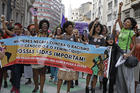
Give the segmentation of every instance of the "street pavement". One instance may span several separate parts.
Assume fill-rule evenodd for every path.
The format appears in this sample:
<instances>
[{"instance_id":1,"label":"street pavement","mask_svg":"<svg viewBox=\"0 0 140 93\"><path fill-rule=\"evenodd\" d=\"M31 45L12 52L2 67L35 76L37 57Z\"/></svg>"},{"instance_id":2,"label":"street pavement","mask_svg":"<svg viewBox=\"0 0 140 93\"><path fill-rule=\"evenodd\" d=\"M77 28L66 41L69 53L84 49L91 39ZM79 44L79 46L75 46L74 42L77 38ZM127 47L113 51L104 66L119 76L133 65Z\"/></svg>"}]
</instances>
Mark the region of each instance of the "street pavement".
<instances>
[{"instance_id":1,"label":"street pavement","mask_svg":"<svg viewBox=\"0 0 140 93\"><path fill-rule=\"evenodd\" d=\"M42 93L56 93L57 87L54 83L53 85L53 82L49 82L49 74L46 75L46 80L44 88L44 92ZM79 86L75 86L74 88L71 88L71 92L69 93L85 93L85 88L86 80L81 78L79 78ZM32 91L34 87L33 83L29 85L25 85L26 80L27 81L24 77L24 75L21 80L21 84L20 93L32 93ZM9 79L7 79L8 81L8 88L2 88L2 91L1 89L0 93L10 93L11 86L12 88L10 81L9 83ZM64 85L61 87L61 92L59 93L66 93L67 87L68 86ZM97 93L102 93L102 90L99 89L99 83L97 83L96 92ZM140 84L139 84L137 89L137 93L140 93ZM39 92L40 91L36 92L39 93ZM116 93L116 91L114 92Z\"/></svg>"}]
</instances>

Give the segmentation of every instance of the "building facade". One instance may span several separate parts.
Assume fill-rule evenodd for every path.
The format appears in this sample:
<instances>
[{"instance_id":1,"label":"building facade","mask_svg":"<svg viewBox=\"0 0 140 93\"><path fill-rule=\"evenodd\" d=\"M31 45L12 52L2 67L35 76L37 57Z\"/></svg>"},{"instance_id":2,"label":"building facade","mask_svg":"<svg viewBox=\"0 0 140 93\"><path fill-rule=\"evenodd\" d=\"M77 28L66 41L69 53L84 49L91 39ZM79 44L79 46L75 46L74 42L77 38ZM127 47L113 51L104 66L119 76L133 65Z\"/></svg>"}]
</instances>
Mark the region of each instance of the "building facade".
<instances>
[{"instance_id":1,"label":"building facade","mask_svg":"<svg viewBox=\"0 0 140 93\"><path fill-rule=\"evenodd\" d=\"M53 31L57 25L58 26L60 23L62 11L65 9L61 9L65 7L62 5L62 0L35 0L35 3L32 5L38 9L38 20L47 19L50 23L50 30Z\"/></svg>"},{"instance_id":2,"label":"building facade","mask_svg":"<svg viewBox=\"0 0 140 93\"><path fill-rule=\"evenodd\" d=\"M93 0L93 8L92 12L93 10L92 14L91 18L92 16L92 20L95 20L95 18L99 18L100 23L101 23L107 26L108 28L109 33L111 33L113 27L113 23L114 25L116 18L117 20L117 16L119 4L119 0ZM118 25L117 24L117 29L119 29Z\"/></svg>"},{"instance_id":3,"label":"building facade","mask_svg":"<svg viewBox=\"0 0 140 93\"><path fill-rule=\"evenodd\" d=\"M105 11L106 13L105 9L106 11L106 6L104 6L104 3L107 3L103 0L93 0L92 10L91 17L92 20L95 20L95 18L99 18L99 20L102 24L103 23L105 18L104 15Z\"/></svg>"},{"instance_id":4,"label":"building facade","mask_svg":"<svg viewBox=\"0 0 140 93\"><path fill-rule=\"evenodd\" d=\"M30 11L30 8L34 7L33 6L33 4L35 0L27 0L25 3L25 16L26 14L24 22L25 25L23 25L27 27L29 24L33 23L32 20L32 15Z\"/></svg>"},{"instance_id":5,"label":"building facade","mask_svg":"<svg viewBox=\"0 0 140 93\"><path fill-rule=\"evenodd\" d=\"M107 7L106 12L106 21L108 29L110 32L111 33L112 33L113 25L117 19L118 17L119 6L120 0L106 0L107 3L106 4ZM120 30L120 28L118 24L117 23L116 30Z\"/></svg>"},{"instance_id":6,"label":"building facade","mask_svg":"<svg viewBox=\"0 0 140 93\"><path fill-rule=\"evenodd\" d=\"M140 0L124 0L124 4L122 12L123 16L122 15L123 19L122 17L123 21L126 17L131 17L135 18L138 24L139 30L140 28Z\"/></svg>"},{"instance_id":7,"label":"building facade","mask_svg":"<svg viewBox=\"0 0 140 93\"><path fill-rule=\"evenodd\" d=\"M107 25L109 32L111 33L113 26L113 25L117 19L118 15L119 5L120 2L123 2L122 13L122 20L123 20L127 17L131 17L135 18L138 23L138 27L140 28L140 6L139 8L140 4L140 0L93 0L93 7L91 15L91 19L94 20L96 17L100 19L98 20L103 24ZM118 24L117 25L116 30L120 30L120 28Z\"/></svg>"},{"instance_id":8,"label":"building facade","mask_svg":"<svg viewBox=\"0 0 140 93\"><path fill-rule=\"evenodd\" d=\"M25 17L27 17L29 12L30 12L28 8L31 7L32 7L32 5L34 1L35 0L0 0L0 15L5 15L5 17L7 21L14 20L15 24L17 22L22 23L23 26L26 26L27 22L28 24L30 23L25 21L27 20L31 20Z\"/></svg>"},{"instance_id":9,"label":"building facade","mask_svg":"<svg viewBox=\"0 0 140 93\"><path fill-rule=\"evenodd\" d=\"M90 22L91 20L91 14L92 6L92 2L86 2L88 3L83 3L79 8L75 9L72 10L70 20L75 22L78 21Z\"/></svg>"},{"instance_id":10,"label":"building facade","mask_svg":"<svg viewBox=\"0 0 140 93\"><path fill-rule=\"evenodd\" d=\"M78 9L73 9L72 12L71 17L71 21L82 21L83 19L82 14L80 14L80 10Z\"/></svg>"}]
</instances>

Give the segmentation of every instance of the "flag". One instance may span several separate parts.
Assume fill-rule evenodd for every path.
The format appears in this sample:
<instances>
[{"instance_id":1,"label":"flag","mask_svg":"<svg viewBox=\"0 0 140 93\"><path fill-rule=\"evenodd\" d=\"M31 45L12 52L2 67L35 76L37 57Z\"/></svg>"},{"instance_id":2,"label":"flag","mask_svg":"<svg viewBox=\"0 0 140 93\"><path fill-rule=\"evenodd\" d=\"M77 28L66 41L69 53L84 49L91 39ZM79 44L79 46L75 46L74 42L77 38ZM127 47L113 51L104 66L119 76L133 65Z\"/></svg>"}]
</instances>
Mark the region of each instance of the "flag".
<instances>
[{"instance_id":1,"label":"flag","mask_svg":"<svg viewBox=\"0 0 140 93\"><path fill-rule=\"evenodd\" d=\"M62 29L63 27L64 22L65 24L65 16L62 14L61 26Z\"/></svg>"}]
</instances>

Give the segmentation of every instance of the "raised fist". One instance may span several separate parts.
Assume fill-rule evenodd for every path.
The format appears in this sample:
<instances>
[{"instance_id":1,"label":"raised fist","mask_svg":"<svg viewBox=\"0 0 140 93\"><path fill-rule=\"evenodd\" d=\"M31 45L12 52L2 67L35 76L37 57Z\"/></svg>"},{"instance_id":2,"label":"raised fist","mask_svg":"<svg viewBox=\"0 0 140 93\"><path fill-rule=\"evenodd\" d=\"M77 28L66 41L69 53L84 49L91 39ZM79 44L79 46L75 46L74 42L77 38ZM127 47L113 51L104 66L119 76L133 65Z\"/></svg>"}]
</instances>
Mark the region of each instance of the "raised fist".
<instances>
[{"instance_id":1,"label":"raised fist","mask_svg":"<svg viewBox=\"0 0 140 93\"><path fill-rule=\"evenodd\" d=\"M120 2L119 5L121 8L123 6L123 2Z\"/></svg>"},{"instance_id":2,"label":"raised fist","mask_svg":"<svg viewBox=\"0 0 140 93\"><path fill-rule=\"evenodd\" d=\"M3 15L1 15L1 21L5 21L5 16Z\"/></svg>"}]
</instances>

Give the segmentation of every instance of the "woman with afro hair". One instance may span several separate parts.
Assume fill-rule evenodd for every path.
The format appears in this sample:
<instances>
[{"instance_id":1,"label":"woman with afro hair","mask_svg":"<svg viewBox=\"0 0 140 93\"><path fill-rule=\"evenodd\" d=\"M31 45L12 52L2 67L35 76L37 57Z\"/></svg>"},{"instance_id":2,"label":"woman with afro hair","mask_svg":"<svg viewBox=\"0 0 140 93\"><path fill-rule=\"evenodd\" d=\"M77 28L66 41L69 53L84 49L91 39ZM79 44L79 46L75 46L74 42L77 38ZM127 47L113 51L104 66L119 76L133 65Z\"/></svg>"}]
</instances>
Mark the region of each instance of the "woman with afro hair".
<instances>
[{"instance_id":1,"label":"woman with afro hair","mask_svg":"<svg viewBox=\"0 0 140 93\"><path fill-rule=\"evenodd\" d=\"M119 6L118 18L118 22L120 26L121 30L119 34L118 36L117 34L118 40L118 44L120 48L121 48L124 53L123 56L125 59L130 56L131 56L135 49L136 44L135 39L133 36L134 36L134 32L133 30L135 27L137 23L134 18L128 17L129 18L125 18L124 22L122 24L121 17L121 10L123 3L121 2ZM135 91L135 86L134 82L135 84L134 75L134 68L129 68L124 64L120 64L122 65L118 66L118 70L116 79L117 93L134 93ZM133 46L130 50L130 45L132 42ZM113 33L114 33L115 36L115 29Z\"/></svg>"}]
</instances>

